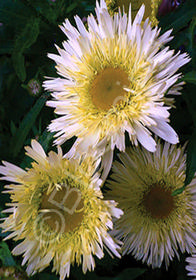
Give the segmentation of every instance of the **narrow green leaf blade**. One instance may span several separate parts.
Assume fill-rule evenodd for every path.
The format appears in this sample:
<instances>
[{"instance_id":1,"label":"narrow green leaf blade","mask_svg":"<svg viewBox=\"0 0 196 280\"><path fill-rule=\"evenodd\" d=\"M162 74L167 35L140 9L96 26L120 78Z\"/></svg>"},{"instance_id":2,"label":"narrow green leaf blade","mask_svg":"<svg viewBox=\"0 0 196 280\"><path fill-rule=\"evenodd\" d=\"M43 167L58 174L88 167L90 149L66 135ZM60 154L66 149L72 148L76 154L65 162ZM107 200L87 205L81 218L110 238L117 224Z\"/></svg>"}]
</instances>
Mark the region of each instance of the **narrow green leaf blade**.
<instances>
[{"instance_id":1,"label":"narrow green leaf blade","mask_svg":"<svg viewBox=\"0 0 196 280\"><path fill-rule=\"evenodd\" d=\"M12 256L8 246L5 242L1 241L3 242L0 242L0 258L2 262L3 266L16 266L16 264Z\"/></svg>"},{"instance_id":2,"label":"narrow green leaf blade","mask_svg":"<svg viewBox=\"0 0 196 280\"><path fill-rule=\"evenodd\" d=\"M19 52L14 52L12 56L13 64L15 71L19 79L23 82L25 81L26 77L25 60L23 54Z\"/></svg>"},{"instance_id":3,"label":"narrow green leaf blade","mask_svg":"<svg viewBox=\"0 0 196 280\"><path fill-rule=\"evenodd\" d=\"M195 130L191 138L189 144L188 142L187 151L186 169L186 178L184 184L185 186L189 184L192 180L196 171L196 130Z\"/></svg>"},{"instance_id":4,"label":"narrow green leaf blade","mask_svg":"<svg viewBox=\"0 0 196 280\"><path fill-rule=\"evenodd\" d=\"M196 171L196 130L195 130L191 138L189 144L188 142L187 151L186 168L186 176L184 184L182 187L174 191L172 194L174 196L182 193L188 184L190 184L193 178Z\"/></svg>"},{"instance_id":5,"label":"narrow green leaf blade","mask_svg":"<svg viewBox=\"0 0 196 280\"><path fill-rule=\"evenodd\" d=\"M185 79L183 80L189 83L196 84L196 71L190 71L192 72L187 72L189 73L185 74L183 79Z\"/></svg>"},{"instance_id":6,"label":"narrow green leaf blade","mask_svg":"<svg viewBox=\"0 0 196 280\"><path fill-rule=\"evenodd\" d=\"M20 151L23 146L27 136L33 125L35 121L41 110L45 104L46 100L47 100L48 94L43 94L36 102L32 108L27 114L22 121L19 127L16 131L16 132L11 141L11 150L10 148L13 157L16 157Z\"/></svg>"},{"instance_id":7,"label":"narrow green leaf blade","mask_svg":"<svg viewBox=\"0 0 196 280\"><path fill-rule=\"evenodd\" d=\"M37 18L35 18L34 17L29 19L29 20L21 31L19 35L16 39L14 45L12 57L13 63L14 68L17 75L22 82L24 82L26 78L25 60L24 55L23 56L25 50L29 48L33 43L35 43L39 34L39 26L40 20Z\"/></svg>"},{"instance_id":8,"label":"narrow green leaf blade","mask_svg":"<svg viewBox=\"0 0 196 280\"><path fill-rule=\"evenodd\" d=\"M189 0L184 3L177 9L173 12L165 16L160 19L160 24L163 29L162 30L164 33L166 30L173 29L173 33L175 33L188 25L188 24L192 19L195 16L196 12L195 0Z\"/></svg>"},{"instance_id":9,"label":"narrow green leaf blade","mask_svg":"<svg viewBox=\"0 0 196 280\"><path fill-rule=\"evenodd\" d=\"M53 133L49 132L46 128L40 137L39 136L39 141L45 151L46 152L47 152L51 144L55 133Z\"/></svg>"},{"instance_id":10,"label":"narrow green leaf blade","mask_svg":"<svg viewBox=\"0 0 196 280\"><path fill-rule=\"evenodd\" d=\"M39 18L31 17L29 20L21 31L20 35L16 38L14 47L15 51L19 51L19 52L23 53L25 49L29 48L33 43L35 43L39 34L39 26L40 22Z\"/></svg>"},{"instance_id":11,"label":"narrow green leaf blade","mask_svg":"<svg viewBox=\"0 0 196 280\"><path fill-rule=\"evenodd\" d=\"M77 7L77 3L75 2L72 3L72 4L67 7L66 12L67 13L69 13Z\"/></svg>"},{"instance_id":12,"label":"narrow green leaf blade","mask_svg":"<svg viewBox=\"0 0 196 280\"><path fill-rule=\"evenodd\" d=\"M172 194L172 196L175 196L181 194L185 189L185 185L183 185L183 187L176 189Z\"/></svg>"}]
</instances>

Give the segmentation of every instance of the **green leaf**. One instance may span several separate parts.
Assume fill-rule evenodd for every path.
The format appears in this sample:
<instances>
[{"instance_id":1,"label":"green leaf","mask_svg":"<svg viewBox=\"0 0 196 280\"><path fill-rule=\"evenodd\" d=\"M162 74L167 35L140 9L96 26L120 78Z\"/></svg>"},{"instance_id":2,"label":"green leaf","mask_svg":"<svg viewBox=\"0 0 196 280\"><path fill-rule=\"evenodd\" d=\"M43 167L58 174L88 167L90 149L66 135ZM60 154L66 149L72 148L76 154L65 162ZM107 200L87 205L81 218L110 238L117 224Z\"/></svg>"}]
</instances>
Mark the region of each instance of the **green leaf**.
<instances>
[{"instance_id":1,"label":"green leaf","mask_svg":"<svg viewBox=\"0 0 196 280\"><path fill-rule=\"evenodd\" d=\"M195 84L196 84L196 71L190 71L192 72L187 72L189 73L185 74L183 80L190 83Z\"/></svg>"},{"instance_id":2,"label":"green leaf","mask_svg":"<svg viewBox=\"0 0 196 280\"><path fill-rule=\"evenodd\" d=\"M25 60L23 54L19 52L14 52L12 56L13 64L15 71L18 77L21 81L25 81L26 77Z\"/></svg>"},{"instance_id":3,"label":"green leaf","mask_svg":"<svg viewBox=\"0 0 196 280\"><path fill-rule=\"evenodd\" d=\"M15 51L18 51L22 53L28 48L36 41L39 34L39 25L40 21L39 18L35 18L33 17L29 19L29 20L26 24L22 30L20 34L17 38L15 42L15 47L14 45Z\"/></svg>"},{"instance_id":4,"label":"green leaf","mask_svg":"<svg viewBox=\"0 0 196 280\"><path fill-rule=\"evenodd\" d=\"M66 13L65 10L66 12L66 8L68 4L68 3L63 0L59 0L54 2L53 1L54 9L53 7L53 11L56 15L56 19L57 18L62 15L63 15L64 18Z\"/></svg>"},{"instance_id":5,"label":"green leaf","mask_svg":"<svg viewBox=\"0 0 196 280\"><path fill-rule=\"evenodd\" d=\"M39 141L43 148L45 152L47 152L50 146L53 139L55 133L52 133L50 132L46 129L39 138Z\"/></svg>"},{"instance_id":6,"label":"green leaf","mask_svg":"<svg viewBox=\"0 0 196 280\"><path fill-rule=\"evenodd\" d=\"M195 127L196 127L196 112L195 107L196 109L196 97L195 93L196 89L196 85L192 83L187 83L184 88L184 94L182 95L182 99L186 102L188 111L188 114L190 114ZM189 76L189 80L191 77L192 81L193 79L194 78Z\"/></svg>"},{"instance_id":7,"label":"green leaf","mask_svg":"<svg viewBox=\"0 0 196 280\"><path fill-rule=\"evenodd\" d=\"M66 12L67 13L69 13L77 7L77 3L75 2L74 2L69 6L67 7Z\"/></svg>"},{"instance_id":8,"label":"green leaf","mask_svg":"<svg viewBox=\"0 0 196 280\"><path fill-rule=\"evenodd\" d=\"M176 189L172 194L172 196L175 196L180 194L184 191L186 186L184 184L183 187Z\"/></svg>"},{"instance_id":9,"label":"green leaf","mask_svg":"<svg viewBox=\"0 0 196 280\"><path fill-rule=\"evenodd\" d=\"M174 191L172 194L174 196L182 193L186 187L192 180L196 171L196 130L195 130L191 138L189 144L188 142L187 150L186 167L186 176L185 181L183 187L180 188Z\"/></svg>"},{"instance_id":10,"label":"green leaf","mask_svg":"<svg viewBox=\"0 0 196 280\"><path fill-rule=\"evenodd\" d=\"M196 169L196 130L195 130L191 138L189 144L188 142L187 151L186 168L186 177L184 185L186 186L187 185L191 182L194 176Z\"/></svg>"},{"instance_id":11,"label":"green leaf","mask_svg":"<svg viewBox=\"0 0 196 280\"><path fill-rule=\"evenodd\" d=\"M19 127L11 140L10 149L11 152L13 157L16 157L20 151L23 146L27 136L33 125L35 121L41 110L45 104L46 100L47 100L48 94L43 94L36 102L32 108L27 114L22 121Z\"/></svg>"},{"instance_id":12,"label":"green leaf","mask_svg":"<svg viewBox=\"0 0 196 280\"><path fill-rule=\"evenodd\" d=\"M196 28L196 15L192 20L192 21L189 27L189 34L188 32L189 41L188 50L192 59L191 62L194 70L195 68L196 70L196 48L195 44Z\"/></svg>"},{"instance_id":13,"label":"green leaf","mask_svg":"<svg viewBox=\"0 0 196 280\"><path fill-rule=\"evenodd\" d=\"M11 233L9 232L2 232L2 228L0 226L0 238L2 239L9 235ZM2 214L3 209L4 208L0 207L0 217L1 219L6 217L6 216L3 212ZM2 199L3 197L1 194L1 200L2 201L0 201L3 206L4 202L3 200L5 199Z\"/></svg>"},{"instance_id":14,"label":"green leaf","mask_svg":"<svg viewBox=\"0 0 196 280\"><path fill-rule=\"evenodd\" d=\"M54 7L56 7L56 3L55 2L53 3L49 1L44 1L36 0L30 1L26 0L21 0L25 6L29 8L32 12L40 18L41 18L41 20L50 25L51 23L55 25L57 25L56 21L58 16L59 10ZM60 1L55 1L58 2Z\"/></svg>"},{"instance_id":15,"label":"green leaf","mask_svg":"<svg viewBox=\"0 0 196 280\"><path fill-rule=\"evenodd\" d=\"M13 61L13 65L16 73L20 80L24 82L26 78L25 60L23 54L27 48L28 49L34 43L35 43L39 34L39 26L40 20L37 18L32 17L29 20L21 31L19 35L16 39L14 45L12 57Z\"/></svg>"},{"instance_id":16,"label":"green leaf","mask_svg":"<svg viewBox=\"0 0 196 280\"><path fill-rule=\"evenodd\" d=\"M190 26L189 27L189 36L191 47L192 48L193 48L195 39L195 35L196 21L196 17L194 17L191 22Z\"/></svg>"},{"instance_id":17,"label":"green leaf","mask_svg":"<svg viewBox=\"0 0 196 280\"><path fill-rule=\"evenodd\" d=\"M16 266L16 264L12 256L8 246L5 242L1 241L3 242L0 242L0 258L2 262L3 266Z\"/></svg>"},{"instance_id":18,"label":"green leaf","mask_svg":"<svg viewBox=\"0 0 196 280\"><path fill-rule=\"evenodd\" d=\"M6 25L13 25L14 21L16 26L17 23L18 25L18 21L23 20L21 21L26 20L29 15L29 10L28 12L26 8L24 14L22 13L22 9L24 9L24 6L21 5L20 1L18 1L15 4L13 0L1 0L0 3L0 14L1 22L6 23ZM13 28L15 27L14 25Z\"/></svg>"},{"instance_id":19,"label":"green leaf","mask_svg":"<svg viewBox=\"0 0 196 280\"><path fill-rule=\"evenodd\" d=\"M11 119L10 126L11 134L14 135L16 131L16 127L13 121Z\"/></svg>"},{"instance_id":20,"label":"green leaf","mask_svg":"<svg viewBox=\"0 0 196 280\"><path fill-rule=\"evenodd\" d=\"M160 18L160 25L161 25L163 29L162 32L164 32L169 29L173 29L173 33L175 33L180 30L184 27L188 25L188 24L192 19L194 15L195 17L196 11L195 0L189 0L182 4L179 8L165 16Z\"/></svg>"}]
</instances>

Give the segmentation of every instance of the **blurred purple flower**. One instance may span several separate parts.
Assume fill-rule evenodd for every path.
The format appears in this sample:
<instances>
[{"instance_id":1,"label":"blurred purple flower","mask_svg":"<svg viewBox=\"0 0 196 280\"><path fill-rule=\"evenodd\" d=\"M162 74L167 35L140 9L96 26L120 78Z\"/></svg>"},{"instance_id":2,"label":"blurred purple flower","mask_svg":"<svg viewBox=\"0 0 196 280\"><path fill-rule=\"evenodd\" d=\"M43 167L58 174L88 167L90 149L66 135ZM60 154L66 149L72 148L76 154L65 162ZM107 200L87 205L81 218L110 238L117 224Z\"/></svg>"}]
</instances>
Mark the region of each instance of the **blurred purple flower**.
<instances>
[{"instance_id":1,"label":"blurred purple flower","mask_svg":"<svg viewBox=\"0 0 196 280\"><path fill-rule=\"evenodd\" d=\"M85 17L83 17L82 20L83 23L87 23L87 18Z\"/></svg>"},{"instance_id":2,"label":"blurred purple flower","mask_svg":"<svg viewBox=\"0 0 196 280\"><path fill-rule=\"evenodd\" d=\"M179 0L163 0L159 7L158 11L158 15L161 16L165 15L170 12L177 8L181 3L183 1Z\"/></svg>"}]
</instances>

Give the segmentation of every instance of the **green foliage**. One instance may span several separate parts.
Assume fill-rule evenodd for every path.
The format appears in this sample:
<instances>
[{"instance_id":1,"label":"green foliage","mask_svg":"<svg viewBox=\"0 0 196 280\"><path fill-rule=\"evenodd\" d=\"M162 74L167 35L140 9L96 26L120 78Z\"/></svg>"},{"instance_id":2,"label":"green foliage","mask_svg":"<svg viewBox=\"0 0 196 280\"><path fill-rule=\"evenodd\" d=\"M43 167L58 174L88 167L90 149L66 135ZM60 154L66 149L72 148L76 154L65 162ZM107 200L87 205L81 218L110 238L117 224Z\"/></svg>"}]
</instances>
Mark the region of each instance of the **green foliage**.
<instances>
[{"instance_id":1,"label":"green foliage","mask_svg":"<svg viewBox=\"0 0 196 280\"><path fill-rule=\"evenodd\" d=\"M9 249L8 245L4 242L0 242L0 259L4 267L5 266L16 266L16 264Z\"/></svg>"},{"instance_id":2,"label":"green foliage","mask_svg":"<svg viewBox=\"0 0 196 280\"><path fill-rule=\"evenodd\" d=\"M184 184L184 186L180 188L173 192L173 195L176 195L182 193L187 185L190 184L193 178L196 171L196 130L194 130L193 134L190 139L188 144L187 151L187 156L186 173L186 178Z\"/></svg>"},{"instance_id":3,"label":"green foliage","mask_svg":"<svg viewBox=\"0 0 196 280\"><path fill-rule=\"evenodd\" d=\"M172 13L170 13L167 15L161 18L161 24L159 24L163 27L163 31L165 31L169 29L173 29L173 34L175 34L178 32L182 30L182 28L187 27L194 16L196 16L196 9L195 0L190 0L188 1L187 1Z\"/></svg>"},{"instance_id":4,"label":"green foliage","mask_svg":"<svg viewBox=\"0 0 196 280\"><path fill-rule=\"evenodd\" d=\"M33 17L28 20L28 21L24 27L21 31L20 35L16 38L14 45L12 57L14 67L17 75L21 81L25 81L26 77L25 61L24 54L25 50L26 50L31 47L32 44L35 43L39 34L39 26L40 22L39 18L35 18Z\"/></svg>"},{"instance_id":5,"label":"green foliage","mask_svg":"<svg viewBox=\"0 0 196 280\"><path fill-rule=\"evenodd\" d=\"M189 83L196 84L196 71L193 71L186 73L184 77L184 81L188 82Z\"/></svg>"},{"instance_id":6,"label":"green foliage","mask_svg":"<svg viewBox=\"0 0 196 280\"><path fill-rule=\"evenodd\" d=\"M196 130L194 130L193 135L192 135L188 144L187 153L187 169L186 173L185 186L189 184L192 180L196 171Z\"/></svg>"},{"instance_id":7,"label":"green foliage","mask_svg":"<svg viewBox=\"0 0 196 280\"><path fill-rule=\"evenodd\" d=\"M10 151L13 157L16 157L22 148L28 134L36 120L36 119L40 112L43 107L44 106L48 96L47 94L43 94L36 102L32 108L30 110L25 116L23 120L21 122L18 129L14 128L16 127L13 128L13 123L12 121L12 125L13 137L11 138L10 145Z\"/></svg>"}]
</instances>

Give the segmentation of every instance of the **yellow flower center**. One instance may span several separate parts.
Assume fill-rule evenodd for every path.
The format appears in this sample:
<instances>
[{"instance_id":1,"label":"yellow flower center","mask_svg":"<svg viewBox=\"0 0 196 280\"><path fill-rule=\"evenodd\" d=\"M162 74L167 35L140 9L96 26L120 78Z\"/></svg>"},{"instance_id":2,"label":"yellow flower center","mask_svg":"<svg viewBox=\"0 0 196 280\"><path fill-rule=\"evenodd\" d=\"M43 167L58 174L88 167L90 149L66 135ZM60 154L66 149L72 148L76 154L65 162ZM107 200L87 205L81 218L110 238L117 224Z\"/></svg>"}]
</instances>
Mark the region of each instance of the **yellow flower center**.
<instances>
[{"instance_id":1,"label":"yellow flower center","mask_svg":"<svg viewBox=\"0 0 196 280\"><path fill-rule=\"evenodd\" d=\"M126 90L124 88L129 86L129 82L127 73L123 70L119 68L115 68L109 67L103 70L99 73L98 73L93 81L91 86L90 93L92 99L92 103L94 104L96 108L103 110L108 110L113 106L115 106L120 103L124 101L125 99Z\"/></svg>"},{"instance_id":2,"label":"yellow flower center","mask_svg":"<svg viewBox=\"0 0 196 280\"><path fill-rule=\"evenodd\" d=\"M153 217L151 218L163 219L169 216L172 211L173 210L175 205L174 202L174 198L170 190L167 190L161 187L160 185L156 184L155 185L154 184L150 190L151 191L146 192L143 197L143 205L147 213L151 213L149 214Z\"/></svg>"},{"instance_id":3,"label":"yellow flower center","mask_svg":"<svg viewBox=\"0 0 196 280\"><path fill-rule=\"evenodd\" d=\"M146 18L150 16L152 12L152 7L151 0L131 0L133 1L127 0L116 0L116 6L121 8L121 12L124 6L124 8L126 13L128 13L129 10L129 6L131 2L132 14L134 20L136 14L143 3L145 4L145 13L144 18Z\"/></svg>"},{"instance_id":4,"label":"yellow flower center","mask_svg":"<svg viewBox=\"0 0 196 280\"><path fill-rule=\"evenodd\" d=\"M159 24L156 18L159 5L161 1L162 0L106 0L106 3L108 7L109 11L113 16L114 12L117 12L119 7L120 7L121 11L123 10L123 6L126 13L128 13L130 4L131 2L131 9L132 19L134 19L142 4L145 4L145 12L143 20L144 20L148 17L149 17L153 25Z\"/></svg>"},{"instance_id":5,"label":"yellow flower center","mask_svg":"<svg viewBox=\"0 0 196 280\"><path fill-rule=\"evenodd\" d=\"M76 227L80 225L83 219L83 215L84 213L83 209L84 205L83 200L81 197L81 194L79 190L75 188L68 188L64 183L60 189L55 188L48 196L45 192L43 195L40 207L40 212L45 214L42 217L44 221L54 232L59 233L66 233L70 231L73 231Z\"/></svg>"},{"instance_id":6,"label":"yellow flower center","mask_svg":"<svg viewBox=\"0 0 196 280\"><path fill-rule=\"evenodd\" d=\"M124 0L117 0L116 2L116 6L120 7L122 12L124 6L125 12L128 12L130 3L130 1L128 0L129 1ZM138 1L136 1L134 0L133 2L133 6L135 3L138 7Z\"/></svg>"}]
</instances>

